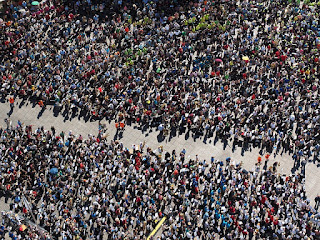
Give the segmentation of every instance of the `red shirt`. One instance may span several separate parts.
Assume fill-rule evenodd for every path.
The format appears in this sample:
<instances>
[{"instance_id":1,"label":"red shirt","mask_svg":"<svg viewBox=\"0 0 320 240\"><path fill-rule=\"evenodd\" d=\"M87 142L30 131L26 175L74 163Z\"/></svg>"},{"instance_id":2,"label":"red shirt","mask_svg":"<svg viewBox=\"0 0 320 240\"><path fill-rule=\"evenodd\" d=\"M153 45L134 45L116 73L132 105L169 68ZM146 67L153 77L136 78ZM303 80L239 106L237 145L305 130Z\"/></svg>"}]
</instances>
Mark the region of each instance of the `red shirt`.
<instances>
[{"instance_id":1,"label":"red shirt","mask_svg":"<svg viewBox=\"0 0 320 240\"><path fill-rule=\"evenodd\" d=\"M282 54L280 58L282 62L283 61L284 62L286 60L287 56L283 55Z\"/></svg>"},{"instance_id":2,"label":"red shirt","mask_svg":"<svg viewBox=\"0 0 320 240\"><path fill-rule=\"evenodd\" d=\"M247 78L247 74L245 73L243 73L243 78L246 79Z\"/></svg>"}]
</instances>

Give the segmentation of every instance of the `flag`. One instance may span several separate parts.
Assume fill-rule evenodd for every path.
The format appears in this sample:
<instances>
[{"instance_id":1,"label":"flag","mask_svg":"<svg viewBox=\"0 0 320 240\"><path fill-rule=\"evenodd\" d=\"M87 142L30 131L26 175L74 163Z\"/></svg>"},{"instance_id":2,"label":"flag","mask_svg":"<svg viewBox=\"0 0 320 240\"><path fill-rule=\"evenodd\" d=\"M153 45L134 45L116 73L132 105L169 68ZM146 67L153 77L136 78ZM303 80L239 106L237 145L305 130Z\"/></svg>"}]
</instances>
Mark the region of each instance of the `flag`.
<instances>
[{"instance_id":1,"label":"flag","mask_svg":"<svg viewBox=\"0 0 320 240\"><path fill-rule=\"evenodd\" d=\"M32 210L32 206L31 205L27 200L25 196L23 196L22 199L23 202L27 211L31 211Z\"/></svg>"}]
</instances>

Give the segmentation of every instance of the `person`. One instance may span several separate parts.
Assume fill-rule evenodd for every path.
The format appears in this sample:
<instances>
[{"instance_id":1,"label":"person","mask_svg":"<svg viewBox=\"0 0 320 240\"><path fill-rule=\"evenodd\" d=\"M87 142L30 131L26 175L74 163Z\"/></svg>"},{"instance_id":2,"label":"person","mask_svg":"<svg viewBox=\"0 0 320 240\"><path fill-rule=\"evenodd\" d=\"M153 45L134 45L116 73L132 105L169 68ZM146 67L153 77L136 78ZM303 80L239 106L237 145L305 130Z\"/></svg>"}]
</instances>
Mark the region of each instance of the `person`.
<instances>
[{"instance_id":1,"label":"person","mask_svg":"<svg viewBox=\"0 0 320 240\"><path fill-rule=\"evenodd\" d=\"M12 125L12 120L9 119L11 118L5 118L4 121L6 124L6 129L10 129Z\"/></svg>"},{"instance_id":2,"label":"person","mask_svg":"<svg viewBox=\"0 0 320 240\"><path fill-rule=\"evenodd\" d=\"M259 155L257 160L259 165L261 165L262 160L261 155L260 157Z\"/></svg>"},{"instance_id":3,"label":"person","mask_svg":"<svg viewBox=\"0 0 320 240\"><path fill-rule=\"evenodd\" d=\"M15 100L14 97L10 97L9 99L10 107L12 110L14 108L14 104Z\"/></svg>"},{"instance_id":4,"label":"person","mask_svg":"<svg viewBox=\"0 0 320 240\"><path fill-rule=\"evenodd\" d=\"M43 100L40 100L38 103L41 108L44 108L45 106Z\"/></svg>"}]
</instances>

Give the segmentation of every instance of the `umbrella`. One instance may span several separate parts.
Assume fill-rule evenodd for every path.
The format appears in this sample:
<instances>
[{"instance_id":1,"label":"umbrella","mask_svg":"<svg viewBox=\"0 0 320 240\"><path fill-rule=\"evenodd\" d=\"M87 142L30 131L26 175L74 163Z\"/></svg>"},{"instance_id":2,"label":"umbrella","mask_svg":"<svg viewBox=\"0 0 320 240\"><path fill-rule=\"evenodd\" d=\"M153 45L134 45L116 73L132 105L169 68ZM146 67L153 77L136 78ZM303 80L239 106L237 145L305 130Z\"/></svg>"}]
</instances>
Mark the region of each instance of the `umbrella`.
<instances>
[{"instance_id":1,"label":"umbrella","mask_svg":"<svg viewBox=\"0 0 320 240\"><path fill-rule=\"evenodd\" d=\"M40 4L38 1L33 1L31 4L34 6L36 6Z\"/></svg>"},{"instance_id":2,"label":"umbrella","mask_svg":"<svg viewBox=\"0 0 320 240\"><path fill-rule=\"evenodd\" d=\"M51 168L50 170L50 174L55 175L58 173L58 169L56 168Z\"/></svg>"},{"instance_id":3,"label":"umbrella","mask_svg":"<svg viewBox=\"0 0 320 240\"><path fill-rule=\"evenodd\" d=\"M217 62L218 62L222 63L223 62L222 59L221 59L218 58L214 60Z\"/></svg>"},{"instance_id":4,"label":"umbrella","mask_svg":"<svg viewBox=\"0 0 320 240\"><path fill-rule=\"evenodd\" d=\"M19 228L20 231L24 231L27 227L26 225L22 224Z\"/></svg>"},{"instance_id":5,"label":"umbrella","mask_svg":"<svg viewBox=\"0 0 320 240\"><path fill-rule=\"evenodd\" d=\"M250 60L249 59L249 57L247 56L243 56L242 59L246 61Z\"/></svg>"},{"instance_id":6,"label":"umbrella","mask_svg":"<svg viewBox=\"0 0 320 240\"><path fill-rule=\"evenodd\" d=\"M158 127L158 130L161 131L164 129L163 125L161 123Z\"/></svg>"}]
</instances>

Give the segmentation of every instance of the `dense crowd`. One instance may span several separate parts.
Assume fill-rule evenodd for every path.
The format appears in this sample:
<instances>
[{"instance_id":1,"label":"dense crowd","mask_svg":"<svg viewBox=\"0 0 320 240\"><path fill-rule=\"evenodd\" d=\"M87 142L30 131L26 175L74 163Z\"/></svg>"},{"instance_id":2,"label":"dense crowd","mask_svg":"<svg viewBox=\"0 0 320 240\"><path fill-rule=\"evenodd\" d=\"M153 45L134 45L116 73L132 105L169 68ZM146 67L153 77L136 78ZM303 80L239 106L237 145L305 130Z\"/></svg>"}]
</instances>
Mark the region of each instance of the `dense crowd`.
<instances>
[{"instance_id":1,"label":"dense crowd","mask_svg":"<svg viewBox=\"0 0 320 240\"><path fill-rule=\"evenodd\" d=\"M277 163L262 169L263 160L257 164L255 170L248 172L229 158L223 161L212 158L210 160L186 159L186 151L168 153L162 147L152 150L142 143L129 149L120 142L115 141L107 142L100 133L97 137L90 135L85 139L80 135L57 133L54 128L46 130L41 127L35 129L20 123L0 130L1 192L10 204L11 216L21 215L38 223L40 228L28 227L22 231L10 224L1 227L3 233L8 231L13 239L31 239L146 239L155 226L158 220L165 216L167 220L159 233L159 239L216 239L220 236L226 239L319 239L319 215L306 198L303 176L298 174L286 176L277 173Z\"/></svg>"},{"instance_id":2,"label":"dense crowd","mask_svg":"<svg viewBox=\"0 0 320 240\"><path fill-rule=\"evenodd\" d=\"M231 135L248 142L262 144L269 152L276 151L280 148L295 149L296 157L318 155L320 138L319 119L319 50L320 46L319 3L312 1L247 1L183 1L183 5L178 1L145 1L134 4L130 1L119 1L109 6L107 2L88 1L46 1L32 8L24 1L21 6L9 6L6 17L1 24L1 93L3 98L10 96L12 108L17 97L36 99L42 108L51 103L64 108L66 112L77 112L93 118L135 122L148 127L152 126L168 131L183 131L186 127L195 134L211 136L216 130L218 137L228 139Z\"/></svg>"},{"instance_id":3,"label":"dense crowd","mask_svg":"<svg viewBox=\"0 0 320 240\"><path fill-rule=\"evenodd\" d=\"M231 136L237 141L265 147L267 152L277 152L282 147L294 151L294 158L318 156L320 148L319 99L320 46L319 3L312 1L216 1L145 1L141 2L117 1L108 6L109 1L60 1L48 0L36 5L23 0L19 6L10 5L0 24L0 92L3 99L8 99L13 109L17 97L36 101L43 110L49 103L71 112L95 118L137 123L147 127L156 127L161 131L192 131L195 135L216 136L227 141ZM283 176L277 173L277 164L264 168L259 164L268 164L267 160L258 162L254 171L247 171L230 159L185 159L186 151L169 153L160 147L154 150L141 144L128 149L119 141L107 142L102 133L86 138L71 133L57 133L54 127L49 130L23 125L20 121L13 127L8 119L7 126L0 130L0 171L1 193L11 210L2 216L0 235L6 234L13 239L145 239L163 216L167 219L158 235L159 239L278 239L319 239L319 216L305 196L304 175ZM34 221L36 226L16 219L19 215Z\"/></svg>"},{"instance_id":4,"label":"dense crowd","mask_svg":"<svg viewBox=\"0 0 320 240\"><path fill-rule=\"evenodd\" d=\"M3 239L8 239L8 237L14 240L23 239L46 239L48 240L53 238L50 238L50 234L36 224L26 218L20 214L18 214L13 211L1 211L0 238ZM41 238L38 237L40 236Z\"/></svg>"}]
</instances>

